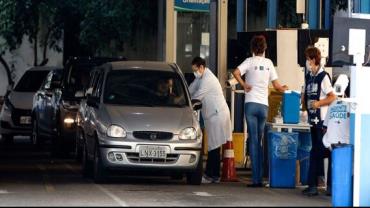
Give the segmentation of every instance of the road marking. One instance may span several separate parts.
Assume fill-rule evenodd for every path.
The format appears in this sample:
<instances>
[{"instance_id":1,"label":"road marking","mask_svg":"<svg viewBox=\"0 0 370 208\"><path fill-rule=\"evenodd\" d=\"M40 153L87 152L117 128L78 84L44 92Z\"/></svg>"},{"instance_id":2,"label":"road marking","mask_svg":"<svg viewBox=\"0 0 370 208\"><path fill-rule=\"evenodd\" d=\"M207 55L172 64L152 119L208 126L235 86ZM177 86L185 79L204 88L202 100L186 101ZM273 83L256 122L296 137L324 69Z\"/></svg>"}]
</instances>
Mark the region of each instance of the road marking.
<instances>
[{"instance_id":1,"label":"road marking","mask_svg":"<svg viewBox=\"0 0 370 208\"><path fill-rule=\"evenodd\" d=\"M207 192L193 192L196 196L209 197L213 196L213 195Z\"/></svg>"},{"instance_id":2,"label":"road marking","mask_svg":"<svg viewBox=\"0 0 370 208\"><path fill-rule=\"evenodd\" d=\"M105 188L100 185L96 185L95 183L95 186L111 198L122 207L128 207L128 204L122 200L117 196Z\"/></svg>"},{"instance_id":3,"label":"road marking","mask_svg":"<svg viewBox=\"0 0 370 208\"><path fill-rule=\"evenodd\" d=\"M0 194L8 194L11 193L6 190L0 190Z\"/></svg>"},{"instance_id":4,"label":"road marking","mask_svg":"<svg viewBox=\"0 0 370 208\"><path fill-rule=\"evenodd\" d=\"M55 188L50 182L50 178L48 174L47 175L47 170L45 166L40 164L37 164L37 167L43 172L42 175L43 179L46 192L51 193L51 192L55 192Z\"/></svg>"}]
</instances>

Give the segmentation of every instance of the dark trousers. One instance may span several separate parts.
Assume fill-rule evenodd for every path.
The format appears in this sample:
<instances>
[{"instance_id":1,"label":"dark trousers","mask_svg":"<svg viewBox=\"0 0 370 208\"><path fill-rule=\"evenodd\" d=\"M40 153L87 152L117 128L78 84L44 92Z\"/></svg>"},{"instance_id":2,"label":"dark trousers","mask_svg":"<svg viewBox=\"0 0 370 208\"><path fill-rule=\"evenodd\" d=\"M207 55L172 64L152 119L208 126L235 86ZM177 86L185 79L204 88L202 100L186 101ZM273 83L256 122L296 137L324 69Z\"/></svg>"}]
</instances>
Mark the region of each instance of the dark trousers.
<instances>
[{"instance_id":1,"label":"dark trousers","mask_svg":"<svg viewBox=\"0 0 370 208\"><path fill-rule=\"evenodd\" d=\"M216 179L220 178L221 155L220 152L221 147L215 149L214 150L208 151L208 158L207 160L205 174L209 177Z\"/></svg>"},{"instance_id":2,"label":"dark trousers","mask_svg":"<svg viewBox=\"0 0 370 208\"><path fill-rule=\"evenodd\" d=\"M325 148L322 142L323 134L323 129L321 128L311 128L312 150L311 148L310 157L309 173L308 178L308 185L311 187L317 187L318 185L318 177L320 176L324 176L324 162L323 164L324 154Z\"/></svg>"}]
</instances>

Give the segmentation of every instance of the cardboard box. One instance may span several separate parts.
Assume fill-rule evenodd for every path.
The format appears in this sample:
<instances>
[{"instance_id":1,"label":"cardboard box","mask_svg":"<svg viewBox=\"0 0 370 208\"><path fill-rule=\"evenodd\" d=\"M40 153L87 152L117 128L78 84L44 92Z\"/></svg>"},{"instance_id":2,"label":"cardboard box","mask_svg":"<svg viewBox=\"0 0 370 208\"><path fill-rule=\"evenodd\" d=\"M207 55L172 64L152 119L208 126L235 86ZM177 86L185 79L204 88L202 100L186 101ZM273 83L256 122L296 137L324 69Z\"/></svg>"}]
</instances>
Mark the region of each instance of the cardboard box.
<instances>
[{"instance_id":1,"label":"cardboard box","mask_svg":"<svg viewBox=\"0 0 370 208\"><path fill-rule=\"evenodd\" d=\"M271 88L269 88L269 98L268 96L269 108L268 113L267 122L272 122L273 118L278 114L279 109L281 109L281 105L282 101L283 93L278 92L275 90Z\"/></svg>"}]
</instances>

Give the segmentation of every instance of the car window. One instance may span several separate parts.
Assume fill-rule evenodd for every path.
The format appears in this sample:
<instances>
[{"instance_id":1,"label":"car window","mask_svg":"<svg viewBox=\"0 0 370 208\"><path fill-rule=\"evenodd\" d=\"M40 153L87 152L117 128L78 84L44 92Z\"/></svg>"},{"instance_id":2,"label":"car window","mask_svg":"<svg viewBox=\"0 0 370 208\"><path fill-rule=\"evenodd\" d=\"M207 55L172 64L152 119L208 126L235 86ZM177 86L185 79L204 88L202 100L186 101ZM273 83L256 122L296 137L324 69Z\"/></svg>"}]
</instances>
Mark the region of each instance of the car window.
<instances>
[{"instance_id":1,"label":"car window","mask_svg":"<svg viewBox=\"0 0 370 208\"><path fill-rule=\"evenodd\" d=\"M101 91L103 79L103 74L101 73L97 73L96 76L96 84L95 82L92 94L94 97L100 97L101 95Z\"/></svg>"},{"instance_id":2,"label":"car window","mask_svg":"<svg viewBox=\"0 0 370 208\"><path fill-rule=\"evenodd\" d=\"M149 70L115 70L117 71L112 71L108 74L104 92L104 102L108 104L130 105L135 106L157 106L180 107L188 106L188 101L184 85L180 76L174 72L169 72Z\"/></svg>"},{"instance_id":3,"label":"car window","mask_svg":"<svg viewBox=\"0 0 370 208\"><path fill-rule=\"evenodd\" d=\"M49 73L46 78L43 87L42 85L42 89L50 89L51 85L52 78L53 76L53 72L49 72Z\"/></svg>"},{"instance_id":4,"label":"car window","mask_svg":"<svg viewBox=\"0 0 370 208\"><path fill-rule=\"evenodd\" d=\"M16 86L14 90L20 92L35 92L40 89L41 86L49 71L42 70L39 71L26 71L25 73L19 81Z\"/></svg>"}]
</instances>

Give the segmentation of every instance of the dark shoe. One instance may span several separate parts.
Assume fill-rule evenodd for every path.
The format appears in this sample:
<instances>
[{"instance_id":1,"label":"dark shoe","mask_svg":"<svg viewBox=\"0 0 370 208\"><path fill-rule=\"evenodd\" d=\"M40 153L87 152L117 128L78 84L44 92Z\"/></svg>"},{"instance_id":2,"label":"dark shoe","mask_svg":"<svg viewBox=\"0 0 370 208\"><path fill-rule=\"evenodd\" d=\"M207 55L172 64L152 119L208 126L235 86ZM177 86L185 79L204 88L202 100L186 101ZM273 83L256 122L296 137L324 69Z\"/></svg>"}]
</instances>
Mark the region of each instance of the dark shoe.
<instances>
[{"instance_id":1,"label":"dark shoe","mask_svg":"<svg viewBox=\"0 0 370 208\"><path fill-rule=\"evenodd\" d=\"M309 187L305 189L302 191L302 195L303 194L307 196L317 196L319 194L317 188L318 187Z\"/></svg>"},{"instance_id":2,"label":"dark shoe","mask_svg":"<svg viewBox=\"0 0 370 208\"><path fill-rule=\"evenodd\" d=\"M327 187L327 189L325 195L328 196L332 196L332 191L331 187Z\"/></svg>"},{"instance_id":3,"label":"dark shoe","mask_svg":"<svg viewBox=\"0 0 370 208\"><path fill-rule=\"evenodd\" d=\"M262 187L263 187L263 184L261 183L251 183L253 184L248 184L247 187L255 188Z\"/></svg>"}]
</instances>

